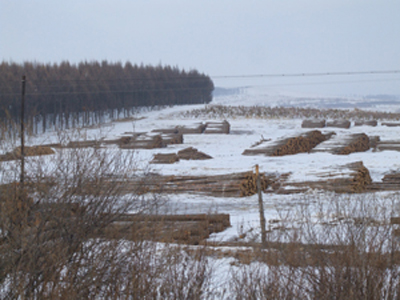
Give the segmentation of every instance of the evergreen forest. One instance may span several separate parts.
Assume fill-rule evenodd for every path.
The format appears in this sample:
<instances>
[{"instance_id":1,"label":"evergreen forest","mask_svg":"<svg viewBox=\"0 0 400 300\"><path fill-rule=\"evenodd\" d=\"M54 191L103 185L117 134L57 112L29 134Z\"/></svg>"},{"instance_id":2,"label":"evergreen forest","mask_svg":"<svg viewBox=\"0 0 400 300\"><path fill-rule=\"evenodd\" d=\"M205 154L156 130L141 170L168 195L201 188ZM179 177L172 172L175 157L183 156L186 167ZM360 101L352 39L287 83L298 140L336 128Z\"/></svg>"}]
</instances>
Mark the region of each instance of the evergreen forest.
<instances>
[{"instance_id":1,"label":"evergreen forest","mask_svg":"<svg viewBox=\"0 0 400 300\"><path fill-rule=\"evenodd\" d=\"M150 107L172 105L209 103L212 99L213 83L209 76L200 73L196 70L185 71L176 67L164 66L133 65L129 62L123 64L119 62L113 63L105 61L83 62L75 65L65 61L58 64L45 64L33 62L26 62L22 64L4 62L0 63L0 118L3 124L10 126L20 122L20 116L22 92L22 76L26 76L25 85L25 122L32 133L44 132L49 129L62 129L79 126L88 126L104 122L111 119L130 116L138 107Z\"/></svg>"}]
</instances>

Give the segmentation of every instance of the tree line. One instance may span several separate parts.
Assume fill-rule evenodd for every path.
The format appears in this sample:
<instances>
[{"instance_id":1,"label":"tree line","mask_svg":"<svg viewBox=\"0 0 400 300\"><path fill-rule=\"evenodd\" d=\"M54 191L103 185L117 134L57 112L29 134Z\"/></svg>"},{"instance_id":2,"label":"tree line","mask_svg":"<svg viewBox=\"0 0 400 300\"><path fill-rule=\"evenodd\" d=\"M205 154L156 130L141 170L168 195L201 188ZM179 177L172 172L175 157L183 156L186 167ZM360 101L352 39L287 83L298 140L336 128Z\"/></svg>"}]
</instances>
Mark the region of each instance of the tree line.
<instances>
[{"instance_id":1,"label":"tree line","mask_svg":"<svg viewBox=\"0 0 400 300\"><path fill-rule=\"evenodd\" d=\"M92 125L116 118L129 116L139 107L149 107L170 105L193 104L209 103L212 99L213 83L209 76L200 73L196 70L185 71L176 67L166 66L132 65L129 61L124 64L104 61L84 62L75 65L65 61L58 64L45 64L33 62L26 62L22 64L4 62L0 63L0 117L3 122L9 125L20 121L21 83L22 74L26 76L26 122L35 133L44 132L50 128L62 129L71 127Z\"/></svg>"}]
</instances>

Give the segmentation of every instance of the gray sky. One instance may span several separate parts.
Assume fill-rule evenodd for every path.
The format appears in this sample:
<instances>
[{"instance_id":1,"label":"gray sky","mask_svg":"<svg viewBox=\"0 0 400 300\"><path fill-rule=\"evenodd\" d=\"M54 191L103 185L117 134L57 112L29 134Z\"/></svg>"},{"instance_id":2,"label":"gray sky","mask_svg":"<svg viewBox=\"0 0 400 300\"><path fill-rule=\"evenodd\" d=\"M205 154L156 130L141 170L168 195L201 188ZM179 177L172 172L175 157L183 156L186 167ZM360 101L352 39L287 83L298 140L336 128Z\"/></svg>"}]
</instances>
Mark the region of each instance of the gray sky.
<instances>
[{"instance_id":1,"label":"gray sky","mask_svg":"<svg viewBox=\"0 0 400 300\"><path fill-rule=\"evenodd\" d=\"M235 75L390 70L400 70L400 0L394 0L200 0L71 0L65 1L43 0L32 1L24 0L0 0L0 60L18 62L35 60L39 62L57 62L68 60L75 63L84 60L130 61L134 63L171 65L187 69L194 68L211 76L224 75ZM313 93L362 94L375 93L400 94L400 74L387 75L337 76L308 78L214 79L216 86L228 86L259 85L276 89Z\"/></svg>"}]
</instances>

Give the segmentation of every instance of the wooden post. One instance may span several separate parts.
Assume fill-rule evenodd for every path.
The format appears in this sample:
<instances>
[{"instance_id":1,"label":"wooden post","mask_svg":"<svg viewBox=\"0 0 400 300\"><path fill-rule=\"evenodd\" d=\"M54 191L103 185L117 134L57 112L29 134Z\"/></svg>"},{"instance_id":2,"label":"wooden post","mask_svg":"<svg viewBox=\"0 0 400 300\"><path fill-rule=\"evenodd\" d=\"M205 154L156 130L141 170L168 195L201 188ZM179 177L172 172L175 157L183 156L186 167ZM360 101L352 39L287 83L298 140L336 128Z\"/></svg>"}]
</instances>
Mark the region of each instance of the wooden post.
<instances>
[{"instance_id":1,"label":"wooden post","mask_svg":"<svg viewBox=\"0 0 400 300\"><path fill-rule=\"evenodd\" d=\"M22 75L22 83L21 102L21 114L20 118L21 128L21 134L20 132L21 138L21 165L20 182L22 186L24 182L24 174L25 172L24 167L25 161L24 142L25 129L24 126L24 121L25 101L25 89L26 77Z\"/></svg>"},{"instance_id":2,"label":"wooden post","mask_svg":"<svg viewBox=\"0 0 400 300\"><path fill-rule=\"evenodd\" d=\"M255 166L256 170L256 184L258 196L259 208L260 219L261 235L261 240L262 246L265 246L266 240L266 222L264 214L263 201L262 197L261 180L259 174L259 168L258 164Z\"/></svg>"}]
</instances>

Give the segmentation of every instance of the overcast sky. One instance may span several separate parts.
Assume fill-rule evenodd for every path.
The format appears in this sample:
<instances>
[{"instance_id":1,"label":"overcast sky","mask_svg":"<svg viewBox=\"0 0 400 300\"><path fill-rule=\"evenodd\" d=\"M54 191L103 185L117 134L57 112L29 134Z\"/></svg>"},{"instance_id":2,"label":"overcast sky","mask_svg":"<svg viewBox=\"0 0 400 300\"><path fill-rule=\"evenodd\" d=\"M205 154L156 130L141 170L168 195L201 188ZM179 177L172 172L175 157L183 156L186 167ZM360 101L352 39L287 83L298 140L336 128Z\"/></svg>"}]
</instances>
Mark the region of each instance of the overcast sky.
<instances>
[{"instance_id":1,"label":"overcast sky","mask_svg":"<svg viewBox=\"0 0 400 300\"><path fill-rule=\"evenodd\" d=\"M173 65L186 69L194 68L210 76L268 74L278 74L355 71L400 70L400 0L394 0L185 0L71 0L65 1L43 0L0 0L0 60L18 62L35 60L39 62L59 62L65 59L75 63L85 60L129 61L133 63ZM226 79L214 77L216 86L247 85L255 84L278 89L314 93L365 94L371 93L400 94L400 74L385 75L334 76L301 78Z\"/></svg>"}]
</instances>

